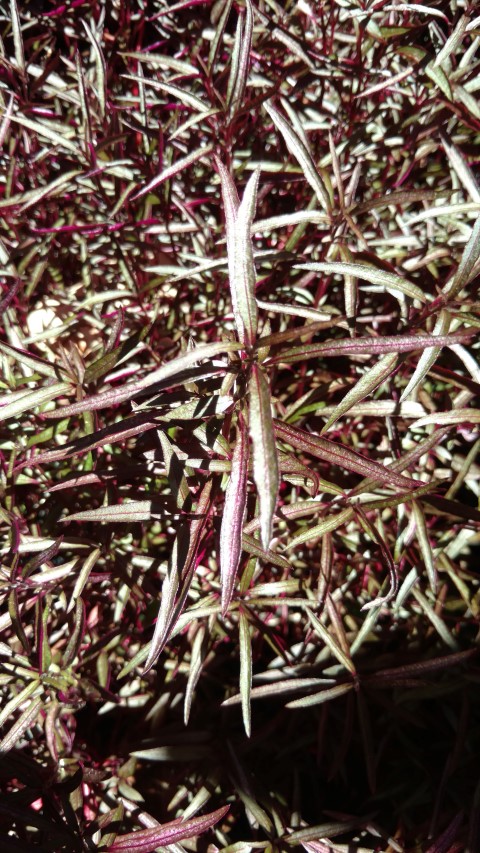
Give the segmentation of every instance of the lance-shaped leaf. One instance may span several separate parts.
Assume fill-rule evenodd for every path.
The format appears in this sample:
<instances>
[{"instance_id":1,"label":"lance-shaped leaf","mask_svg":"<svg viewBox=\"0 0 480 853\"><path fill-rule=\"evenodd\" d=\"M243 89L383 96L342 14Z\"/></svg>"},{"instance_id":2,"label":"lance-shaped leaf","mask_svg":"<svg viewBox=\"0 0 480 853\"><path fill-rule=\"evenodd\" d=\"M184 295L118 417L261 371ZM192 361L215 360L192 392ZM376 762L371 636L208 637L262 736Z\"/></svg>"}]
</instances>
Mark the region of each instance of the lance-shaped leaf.
<instances>
[{"instance_id":1,"label":"lance-shaped leaf","mask_svg":"<svg viewBox=\"0 0 480 853\"><path fill-rule=\"evenodd\" d=\"M115 842L107 849L107 853L153 853L158 847L170 845L182 840L195 837L208 830L224 817L230 808L226 806L206 815L189 819L185 821L179 819L160 826L150 828L145 830L141 830L116 837Z\"/></svg>"},{"instance_id":2,"label":"lance-shaped leaf","mask_svg":"<svg viewBox=\"0 0 480 853\"><path fill-rule=\"evenodd\" d=\"M240 348L238 343L232 342L214 342L209 344L201 345L181 355L139 380L129 383L122 388L115 388L105 392L85 398L81 401L61 408L55 412L49 413L49 417L60 418L81 413L85 411L93 411L115 405L130 399L143 390L155 384L172 380L168 387L181 383L186 380L179 378L179 374L183 371L206 358L211 358L222 353L232 352ZM218 372L225 368L211 368Z\"/></svg>"},{"instance_id":3,"label":"lance-shaped leaf","mask_svg":"<svg viewBox=\"0 0 480 853\"><path fill-rule=\"evenodd\" d=\"M303 172L306 179L316 194L319 202L327 212L330 212L331 206L329 196L321 179L313 158L311 151L306 147L305 143L271 102L265 102L264 106L275 125L282 135L290 152L295 158L299 164Z\"/></svg>"},{"instance_id":4,"label":"lance-shaped leaf","mask_svg":"<svg viewBox=\"0 0 480 853\"><path fill-rule=\"evenodd\" d=\"M245 20L243 25L242 17L239 15L233 51L230 76L227 89L227 105L232 115L240 109L245 91L247 81L249 66L251 48L253 25L253 10L250 0L246 0Z\"/></svg>"},{"instance_id":5,"label":"lance-shaped leaf","mask_svg":"<svg viewBox=\"0 0 480 853\"><path fill-rule=\"evenodd\" d=\"M259 169L253 172L245 188L242 201L240 204L234 183L226 167L216 158L217 168L220 176L225 214L229 277L233 310L239 339L247 348L254 345L257 332L257 318L258 312L255 297L255 281L256 277L251 236L251 228L256 206L256 198L259 176Z\"/></svg>"},{"instance_id":6,"label":"lance-shaped leaf","mask_svg":"<svg viewBox=\"0 0 480 853\"><path fill-rule=\"evenodd\" d=\"M70 382L59 382L52 385L39 388L27 391L19 397L12 400L12 402L0 407L0 420L5 420L8 418L20 415L27 411L51 401L70 392L72 387Z\"/></svg>"},{"instance_id":7,"label":"lance-shaped leaf","mask_svg":"<svg viewBox=\"0 0 480 853\"><path fill-rule=\"evenodd\" d=\"M421 355L416 368L413 374L401 396L400 401L403 402L418 386L423 380L432 366L434 365L441 351L441 343L435 346L427 348ZM445 311L441 311L434 328L433 335L439 338L444 335L449 331L450 323L450 315Z\"/></svg>"},{"instance_id":8,"label":"lance-shaped leaf","mask_svg":"<svg viewBox=\"0 0 480 853\"><path fill-rule=\"evenodd\" d=\"M461 260L454 276L443 289L443 292L448 299L452 299L471 281L474 269L480 257L480 217L478 217L473 227L472 232L463 252Z\"/></svg>"},{"instance_id":9,"label":"lance-shaped leaf","mask_svg":"<svg viewBox=\"0 0 480 853\"><path fill-rule=\"evenodd\" d=\"M189 167L203 157L208 157L211 153L213 149L213 145L209 145L192 152L183 158L176 161L170 166L163 170L159 175L154 178L131 199L135 200L150 192L162 183L173 177L181 171Z\"/></svg>"},{"instance_id":10,"label":"lance-shaped leaf","mask_svg":"<svg viewBox=\"0 0 480 853\"><path fill-rule=\"evenodd\" d=\"M394 371L397 365L398 358L397 354L389 354L382 357L373 368L368 369L347 394L343 398L329 417L322 430L322 433L326 432L335 422L349 411L351 407L362 400L386 380Z\"/></svg>"},{"instance_id":11,"label":"lance-shaped leaf","mask_svg":"<svg viewBox=\"0 0 480 853\"><path fill-rule=\"evenodd\" d=\"M123 504L100 507L96 509L80 511L61 519L62 522L79 521L96 521L122 523L131 523L145 521L149 520L152 515L152 500L143 500L141 501L129 501Z\"/></svg>"},{"instance_id":12,"label":"lance-shaped leaf","mask_svg":"<svg viewBox=\"0 0 480 853\"><path fill-rule=\"evenodd\" d=\"M368 336L350 339L333 340L322 343L296 346L270 358L267 364L274 364L282 362L292 363L315 357L329 357L359 355L382 355L392 353L399 353L430 349L434 344L437 349L446 346L453 346L471 339L475 332L466 331L451 335L434 333L430 335L406 335L378 337L374 336Z\"/></svg>"},{"instance_id":13,"label":"lance-shaped leaf","mask_svg":"<svg viewBox=\"0 0 480 853\"><path fill-rule=\"evenodd\" d=\"M195 517L188 526L184 525L179 528L173 547L165 579L162 588L162 594L159 612L144 671L148 672L158 659L182 611L191 584L195 569L198 550L205 525L207 521L211 502L212 480L207 480L199 496L196 508ZM179 595L180 582L182 587Z\"/></svg>"},{"instance_id":14,"label":"lance-shaped leaf","mask_svg":"<svg viewBox=\"0 0 480 853\"><path fill-rule=\"evenodd\" d=\"M420 501L412 501L413 514L415 522L416 535L420 550L425 566L430 586L433 593L436 594L438 587L438 576L433 553L429 538L425 516Z\"/></svg>"},{"instance_id":15,"label":"lance-shaped leaf","mask_svg":"<svg viewBox=\"0 0 480 853\"><path fill-rule=\"evenodd\" d=\"M13 748L23 735L34 723L43 704L43 697L37 697L31 702L1 741L0 744L0 756Z\"/></svg>"},{"instance_id":16,"label":"lance-shaped leaf","mask_svg":"<svg viewBox=\"0 0 480 853\"><path fill-rule=\"evenodd\" d=\"M278 495L279 479L279 468L271 408L271 399L269 386L261 368L254 363L252 370L249 385L249 399L250 403L249 426L253 449L253 474L259 498L261 540L264 548L268 549L272 534L272 524Z\"/></svg>"},{"instance_id":17,"label":"lance-shaped leaf","mask_svg":"<svg viewBox=\"0 0 480 853\"><path fill-rule=\"evenodd\" d=\"M391 485L404 490L411 490L419 485L418 481L409 478L396 473L382 465L359 454L343 445L311 434L291 425L275 421L275 430L277 437L283 441L316 457L363 476L372 477L375 481Z\"/></svg>"},{"instance_id":18,"label":"lance-shaped leaf","mask_svg":"<svg viewBox=\"0 0 480 853\"><path fill-rule=\"evenodd\" d=\"M316 263L308 263L295 265L294 269L300 269L318 272L324 272L328 274L339 274L356 276L372 284L383 286L387 291L400 292L412 298L415 298L422 302L426 302L426 298L422 290L416 285L404 278L400 276L369 265L357 263L335 262L320 262Z\"/></svg>"},{"instance_id":19,"label":"lance-shaped leaf","mask_svg":"<svg viewBox=\"0 0 480 853\"><path fill-rule=\"evenodd\" d=\"M222 614L225 615L228 610L232 597L242 550L242 527L246 508L248 457L249 456L247 431L244 419L240 413L238 421L236 439L232 460L231 475L227 486L220 535L220 567L222 587Z\"/></svg>"},{"instance_id":20,"label":"lance-shaped leaf","mask_svg":"<svg viewBox=\"0 0 480 853\"><path fill-rule=\"evenodd\" d=\"M243 721L246 735L250 738L251 730L251 710L250 697L252 682L252 655L251 640L248 620L244 612L241 610L239 616L239 634L240 656L240 689Z\"/></svg>"}]
</instances>

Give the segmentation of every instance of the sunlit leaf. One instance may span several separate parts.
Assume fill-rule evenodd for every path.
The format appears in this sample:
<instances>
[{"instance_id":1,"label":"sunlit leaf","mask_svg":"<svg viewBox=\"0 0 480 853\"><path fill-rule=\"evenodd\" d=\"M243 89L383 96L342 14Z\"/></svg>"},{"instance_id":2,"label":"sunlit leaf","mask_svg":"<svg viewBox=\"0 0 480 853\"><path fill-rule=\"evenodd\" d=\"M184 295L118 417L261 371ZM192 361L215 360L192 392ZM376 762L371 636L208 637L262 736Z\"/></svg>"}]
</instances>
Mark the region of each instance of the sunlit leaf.
<instances>
[{"instance_id":1,"label":"sunlit leaf","mask_svg":"<svg viewBox=\"0 0 480 853\"><path fill-rule=\"evenodd\" d=\"M306 146L304 142L277 109L273 105L271 102L266 102L263 106L282 135L289 150L297 160L304 174L306 179L316 194L319 202L329 214L331 207L330 199L326 190L314 161L311 153Z\"/></svg>"},{"instance_id":2,"label":"sunlit leaf","mask_svg":"<svg viewBox=\"0 0 480 853\"><path fill-rule=\"evenodd\" d=\"M271 408L270 390L266 379L261 368L253 364L249 386L249 427L253 448L253 474L259 497L260 513L260 528L263 547L268 550L272 534L272 523L278 496L279 480L278 460Z\"/></svg>"},{"instance_id":3,"label":"sunlit leaf","mask_svg":"<svg viewBox=\"0 0 480 853\"><path fill-rule=\"evenodd\" d=\"M233 181L226 167L217 159L216 161L221 180L222 192L226 221L229 277L232 302L239 340L248 347L254 344L257 331L257 307L255 299L255 267L250 232L256 205L256 196L260 170L253 172L245 188L242 201L240 204Z\"/></svg>"},{"instance_id":4,"label":"sunlit leaf","mask_svg":"<svg viewBox=\"0 0 480 853\"><path fill-rule=\"evenodd\" d=\"M130 399L140 392L154 384L171 380L169 387L184 381L178 378L182 371L204 359L223 353L232 352L239 349L239 344L234 342L216 342L209 344L201 345L179 356L136 382L127 383L123 388L117 388L85 398L80 402L63 407L55 412L49 413L50 417L62 417L78 414L85 411L93 411L108 407Z\"/></svg>"},{"instance_id":5,"label":"sunlit leaf","mask_svg":"<svg viewBox=\"0 0 480 853\"><path fill-rule=\"evenodd\" d=\"M250 738L251 730L251 708L250 699L252 680L252 655L251 640L248 620L243 610L240 610L239 617L239 636L240 658L240 689L243 721L246 735Z\"/></svg>"},{"instance_id":6,"label":"sunlit leaf","mask_svg":"<svg viewBox=\"0 0 480 853\"><path fill-rule=\"evenodd\" d=\"M383 286L388 291L399 292L419 301L425 302L426 298L421 288L404 278L398 275L383 270L373 266L359 263L329 262L319 262L317 263L296 264L295 269L309 270L315 272L322 272L330 274L352 275L364 280L371 284Z\"/></svg>"},{"instance_id":7,"label":"sunlit leaf","mask_svg":"<svg viewBox=\"0 0 480 853\"><path fill-rule=\"evenodd\" d=\"M220 566L222 586L222 612L224 616L228 610L232 597L242 549L242 533L243 521L246 509L247 479L248 457L249 456L247 430L243 416L239 415L230 477L227 487L220 534Z\"/></svg>"}]
</instances>

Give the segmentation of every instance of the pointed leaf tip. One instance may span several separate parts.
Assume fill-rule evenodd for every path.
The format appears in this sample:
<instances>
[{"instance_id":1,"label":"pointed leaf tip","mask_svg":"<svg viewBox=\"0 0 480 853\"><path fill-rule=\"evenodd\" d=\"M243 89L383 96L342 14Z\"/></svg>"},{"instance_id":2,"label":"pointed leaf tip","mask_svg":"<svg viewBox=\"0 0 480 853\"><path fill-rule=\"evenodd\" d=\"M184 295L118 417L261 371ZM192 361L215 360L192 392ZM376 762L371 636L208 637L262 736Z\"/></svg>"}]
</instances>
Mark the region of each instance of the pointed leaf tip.
<instances>
[{"instance_id":1,"label":"pointed leaf tip","mask_svg":"<svg viewBox=\"0 0 480 853\"><path fill-rule=\"evenodd\" d=\"M249 387L250 411L250 432L253 448L253 474L259 497L261 541L264 549L268 549L271 541L273 519L278 495L279 481L279 471L278 458L271 409L271 398L269 386L262 370L258 365L253 364Z\"/></svg>"},{"instance_id":2,"label":"pointed leaf tip","mask_svg":"<svg viewBox=\"0 0 480 853\"><path fill-rule=\"evenodd\" d=\"M245 422L241 414L238 421L236 441L232 459L231 475L226 489L225 500L220 536L220 568L222 587L222 614L225 615L228 610L232 597L242 550L242 528L246 507L248 456L248 440Z\"/></svg>"}]
</instances>

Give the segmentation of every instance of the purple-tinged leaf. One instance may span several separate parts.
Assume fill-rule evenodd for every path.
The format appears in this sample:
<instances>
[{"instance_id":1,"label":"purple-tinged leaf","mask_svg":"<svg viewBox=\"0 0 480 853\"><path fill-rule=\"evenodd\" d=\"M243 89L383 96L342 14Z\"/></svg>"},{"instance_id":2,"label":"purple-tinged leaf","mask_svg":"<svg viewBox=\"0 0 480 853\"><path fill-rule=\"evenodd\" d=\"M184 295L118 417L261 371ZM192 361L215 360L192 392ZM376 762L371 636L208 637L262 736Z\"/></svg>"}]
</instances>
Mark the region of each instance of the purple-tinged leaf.
<instances>
[{"instance_id":1,"label":"purple-tinged leaf","mask_svg":"<svg viewBox=\"0 0 480 853\"><path fill-rule=\"evenodd\" d=\"M253 363L249 385L249 426L253 449L253 474L259 498L260 527L261 539L264 548L269 549L272 533L272 525L278 496L279 480L279 473L278 460L271 408L271 399L269 386L261 368Z\"/></svg>"},{"instance_id":2,"label":"purple-tinged leaf","mask_svg":"<svg viewBox=\"0 0 480 853\"><path fill-rule=\"evenodd\" d=\"M464 820L464 812L462 811L456 815L443 832L428 849L425 853L448 853L453 849L459 851L461 848L456 847L454 843L459 840L458 839L459 832ZM474 853L473 847L470 853Z\"/></svg>"},{"instance_id":3,"label":"purple-tinged leaf","mask_svg":"<svg viewBox=\"0 0 480 853\"><path fill-rule=\"evenodd\" d=\"M48 362L39 358L26 350L15 347L0 340L0 353L12 358L21 364L37 373L48 376L54 379L57 379L57 372L54 366Z\"/></svg>"},{"instance_id":4,"label":"purple-tinged leaf","mask_svg":"<svg viewBox=\"0 0 480 853\"><path fill-rule=\"evenodd\" d=\"M116 837L115 842L108 848L107 853L154 853L157 847L170 845L182 840L196 837L205 832L216 824L227 814L229 807L225 806L209 814L184 821L180 820L175 820L158 827L142 830Z\"/></svg>"},{"instance_id":5,"label":"purple-tinged leaf","mask_svg":"<svg viewBox=\"0 0 480 853\"><path fill-rule=\"evenodd\" d=\"M162 183L170 179L180 172L189 167L203 157L208 157L213 150L214 145L209 145L192 152L183 158L176 161L170 166L163 170L159 175L154 178L144 187L132 197L132 201L140 198L153 190Z\"/></svg>"},{"instance_id":6,"label":"purple-tinged leaf","mask_svg":"<svg viewBox=\"0 0 480 853\"><path fill-rule=\"evenodd\" d=\"M405 490L410 490L420 485L418 481L405 477L378 463L368 459L343 445L311 434L291 425L275 421L274 426L277 437L282 441L325 461L366 477L370 477L376 481L390 485Z\"/></svg>"},{"instance_id":7,"label":"purple-tinged leaf","mask_svg":"<svg viewBox=\"0 0 480 853\"><path fill-rule=\"evenodd\" d=\"M237 351L241 346L236 342L214 342L209 344L201 345L190 351L181 355L144 377L121 388L115 388L108 391L85 398L81 401L61 408L54 412L49 413L49 417L60 418L81 413L85 411L93 411L115 405L130 399L143 390L157 383L173 379L168 388L185 380L178 380L178 376L181 372L204 359L213 357L222 353ZM215 368L217 373L225 368Z\"/></svg>"},{"instance_id":8,"label":"purple-tinged leaf","mask_svg":"<svg viewBox=\"0 0 480 853\"><path fill-rule=\"evenodd\" d=\"M232 460L231 475L227 486L220 535L220 567L222 590L222 615L227 613L232 597L240 560L242 548L242 533L243 521L246 509L248 460L249 454L247 431L243 417L240 413L238 420L236 439Z\"/></svg>"},{"instance_id":9,"label":"purple-tinged leaf","mask_svg":"<svg viewBox=\"0 0 480 853\"><path fill-rule=\"evenodd\" d=\"M253 249L250 232L256 205L256 196L260 170L253 172L245 188L242 201L240 204L235 186L228 170L217 157L216 164L220 176L225 214L230 289L236 326L240 342L247 347L253 346L256 340L258 316L257 305L255 299L255 265L253 257Z\"/></svg>"},{"instance_id":10,"label":"purple-tinged leaf","mask_svg":"<svg viewBox=\"0 0 480 853\"><path fill-rule=\"evenodd\" d=\"M251 730L251 709L250 698L252 683L252 655L251 638L248 620L242 608L239 614L239 637L240 659L240 690L243 721L246 735L250 738Z\"/></svg>"},{"instance_id":11,"label":"purple-tinged leaf","mask_svg":"<svg viewBox=\"0 0 480 853\"><path fill-rule=\"evenodd\" d=\"M359 355L382 355L390 353L395 354L423 350L433 347L453 346L462 342L469 342L474 335L474 331L466 331L451 335L434 334L430 335L403 335L384 337L371 336L358 338L327 341L319 344L306 344L288 349L268 359L268 364L285 363L292 363L310 358L331 357Z\"/></svg>"}]
</instances>

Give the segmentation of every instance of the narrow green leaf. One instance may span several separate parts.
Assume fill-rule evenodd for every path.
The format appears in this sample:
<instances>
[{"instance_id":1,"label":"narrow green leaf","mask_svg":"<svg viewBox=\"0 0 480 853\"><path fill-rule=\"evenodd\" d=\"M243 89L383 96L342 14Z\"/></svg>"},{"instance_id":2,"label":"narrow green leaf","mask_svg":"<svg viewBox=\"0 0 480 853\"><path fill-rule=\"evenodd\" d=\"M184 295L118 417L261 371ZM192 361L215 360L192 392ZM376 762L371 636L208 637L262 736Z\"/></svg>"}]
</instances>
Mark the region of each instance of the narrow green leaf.
<instances>
[{"instance_id":1,"label":"narrow green leaf","mask_svg":"<svg viewBox=\"0 0 480 853\"><path fill-rule=\"evenodd\" d=\"M205 642L206 630L205 625L200 624L197 630L193 641L190 662L189 672L184 701L184 722L186 726L189 720L194 692L203 667L205 655Z\"/></svg>"},{"instance_id":2,"label":"narrow green leaf","mask_svg":"<svg viewBox=\"0 0 480 853\"><path fill-rule=\"evenodd\" d=\"M459 408L455 410L443 412L439 412L422 417L416 421L411 425L413 429L419 428L430 424L441 425L453 425L463 423L480 423L480 409Z\"/></svg>"},{"instance_id":3,"label":"narrow green leaf","mask_svg":"<svg viewBox=\"0 0 480 853\"><path fill-rule=\"evenodd\" d=\"M260 513L260 524L261 540L264 548L268 549L271 539L273 518L275 511L278 494L279 482L279 473L278 460L271 408L270 389L262 370L257 364L253 364L249 385L249 426L253 449L253 474L259 497Z\"/></svg>"},{"instance_id":4,"label":"narrow green leaf","mask_svg":"<svg viewBox=\"0 0 480 853\"><path fill-rule=\"evenodd\" d=\"M428 372L434 364L441 352L441 344L431 348L427 348L421 355L416 368L413 374L400 398L400 402L403 402L418 386L424 379ZM445 311L441 311L438 317L433 331L433 335L438 336L444 336L449 331L451 319L449 314Z\"/></svg>"},{"instance_id":5,"label":"narrow green leaf","mask_svg":"<svg viewBox=\"0 0 480 853\"><path fill-rule=\"evenodd\" d=\"M154 632L144 669L144 673L148 672L158 659L180 616L186 600L195 570L197 555L203 531L207 521L211 503L212 481L208 479L199 496L195 511L195 518L188 524L180 525L173 546L162 588L161 602ZM141 653L138 663L142 662L144 658Z\"/></svg>"},{"instance_id":6,"label":"narrow green leaf","mask_svg":"<svg viewBox=\"0 0 480 853\"><path fill-rule=\"evenodd\" d=\"M425 566L431 590L435 594L437 593L438 583L438 576L432 549L430 542L424 513L421 504L417 501L413 499L412 505L415 522L416 536L419 544L420 550Z\"/></svg>"},{"instance_id":7,"label":"narrow green leaf","mask_svg":"<svg viewBox=\"0 0 480 853\"><path fill-rule=\"evenodd\" d=\"M233 0L226 0L222 11L218 21L213 40L212 40L209 52L208 63L208 69L211 73L221 44L232 5Z\"/></svg>"},{"instance_id":8,"label":"narrow green leaf","mask_svg":"<svg viewBox=\"0 0 480 853\"><path fill-rule=\"evenodd\" d=\"M252 653L250 632L248 619L242 609L240 610L239 617L239 635L240 657L240 689L243 721L246 735L250 738L251 730L251 707L250 698L252 682Z\"/></svg>"},{"instance_id":9,"label":"narrow green leaf","mask_svg":"<svg viewBox=\"0 0 480 853\"><path fill-rule=\"evenodd\" d=\"M354 516L353 508L350 507L340 512L330 515L318 524L309 528L289 541L287 548L289 550L311 540L318 538L334 531L351 520Z\"/></svg>"},{"instance_id":10,"label":"narrow green leaf","mask_svg":"<svg viewBox=\"0 0 480 853\"><path fill-rule=\"evenodd\" d=\"M345 395L332 414L328 417L327 421L322 429L322 433L326 432L338 419L347 414L352 406L358 403L371 393L389 377L394 371L397 365L398 357L396 354L390 354L382 357L373 368L366 371L349 392Z\"/></svg>"},{"instance_id":11,"label":"narrow green leaf","mask_svg":"<svg viewBox=\"0 0 480 853\"><path fill-rule=\"evenodd\" d=\"M422 290L416 285L401 276L391 273L385 271L369 265L358 263L330 262L319 262L317 263L296 264L294 268L330 274L339 274L356 276L372 284L384 286L387 291L399 292L414 299L425 302L426 298Z\"/></svg>"},{"instance_id":12,"label":"narrow green leaf","mask_svg":"<svg viewBox=\"0 0 480 853\"><path fill-rule=\"evenodd\" d=\"M39 679L32 679L21 691L5 704L0 714L0 727L2 727L11 715L37 690L40 685Z\"/></svg>"},{"instance_id":13,"label":"narrow green leaf","mask_svg":"<svg viewBox=\"0 0 480 853\"><path fill-rule=\"evenodd\" d=\"M273 105L270 101L264 102L264 107L277 128L282 135L289 150L297 160L303 172L306 179L316 194L319 202L326 211L330 214L331 206L330 199L317 169L311 152L306 146L304 142L277 109Z\"/></svg>"},{"instance_id":14,"label":"narrow green leaf","mask_svg":"<svg viewBox=\"0 0 480 853\"><path fill-rule=\"evenodd\" d=\"M454 651L458 651L458 644L444 621L441 617L431 605L425 595L416 587L412 587L412 593L415 598L427 617L430 621L445 644Z\"/></svg>"},{"instance_id":15,"label":"narrow green leaf","mask_svg":"<svg viewBox=\"0 0 480 853\"><path fill-rule=\"evenodd\" d=\"M20 397L5 405L0 407L0 420L5 420L11 417L15 417L28 411L51 401L60 396L68 394L71 390L72 386L70 382L58 382L54 384L34 390L28 390Z\"/></svg>"},{"instance_id":16,"label":"narrow green leaf","mask_svg":"<svg viewBox=\"0 0 480 853\"><path fill-rule=\"evenodd\" d=\"M243 25L238 26L234 46L234 55L232 59L231 73L233 77L233 86L230 85L230 79L228 88L231 93L230 97L227 95L227 105L232 116L241 108L247 83L251 51L253 24L253 9L250 0L245 0L245 20Z\"/></svg>"},{"instance_id":17,"label":"narrow green leaf","mask_svg":"<svg viewBox=\"0 0 480 853\"><path fill-rule=\"evenodd\" d=\"M103 506L96 509L81 511L65 517L61 519L61 522L81 521L96 521L122 523L131 523L144 521L148 521L152 515L152 500L144 500L140 501L128 501L123 504L107 506Z\"/></svg>"},{"instance_id":18,"label":"narrow green leaf","mask_svg":"<svg viewBox=\"0 0 480 853\"><path fill-rule=\"evenodd\" d=\"M16 122L27 129L32 130L34 134L38 134L42 138L47 139L56 145L73 153L76 159L82 161L81 152L77 145L68 138L67 133L68 126L64 125L62 129L64 134L58 132L47 124L39 120L35 121L18 114L11 114L10 121Z\"/></svg>"},{"instance_id":19,"label":"narrow green leaf","mask_svg":"<svg viewBox=\"0 0 480 853\"><path fill-rule=\"evenodd\" d=\"M196 150L184 157L176 161L170 166L163 170L159 175L154 178L144 187L132 197L132 201L138 199L155 189L159 185L195 163L203 157L208 157L213 150L214 146L210 144L202 148Z\"/></svg>"},{"instance_id":20,"label":"narrow green leaf","mask_svg":"<svg viewBox=\"0 0 480 853\"><path fill-rule=\"evenodd\" d=\"M290 709L311 707L320 704L331 701L350 692L354 687L354 683L347 682L321 691L311 695L297 699L287 703L286 707Z\"/></svg>"},{"instance_id":21,"label":"narrow green leaf","mask_svg":"<svg viewBox=\"0 0 480 853\"><path fill-rule=\"evenodd\" d=\"M443 293L449 300L454 299L457 295L471 280L474 273L477 262L480 257L480 215L476 220L469 239L464 249L460 263L453 277L443 289Z\"/></svg>"},{"instance_id":22,"label":"narrow green leaf","mask_svg":"<svg viewBox=\"0 0 480 853\"><path fill-rule=\"evenodd\" d=\"M243 417L240 413L238 420L236 439L232 460L231 473L225 495L225 501L220 534L220 568L222 588L222 614L226 615L231 602L242 550L242 533L243 521L246 509L248 457L249 453L247 431Z\"/></svg>"},{"instance_id":23,"label":"narrow green leaf","mask_svg":"<svg viewBox=\"0 0 480 853\"><path fill-rule=\"evenodd\" d=\"M291 678L253 687L250 694L251 700L266 698L273 698L287 694L301 691L306 689L323 686L333 683L331 679L325 679L313 677L309 678ZM230 697L222 702L222 707L228 707L241 704L242 698L240 693Z\"/></svg>"},{"instance_id":24,"label":"narrow green leaf","mask_svg":"<svg viewBox=\"0 0 480 853\"><path fill-rule=\"evenodd\" d=\"M342 666L346 668L352 675L356 674L355 666L352 660L339 645L328 630L311 610L307 609L307 615L311 622L314 629L321 638L332 654Z\"/></svg>"},{"instance_id":25,"label":"narrow green leaf","mask_svg":"<svg viewBox=\"0 0 480 853\"><path fill-rule=\"evenodd\" d=\"M32 700L32 701L2 740L0 743L0 755L5 753L13 749L22 736L32 725L35 721L43 704L42 696Z\"/></svg>"},{"instance_id":26,"label":"narrow green leaf","mask_svg":"<svg viewBox=\"0 0 480 853\"><path fill-rule=\"evenodd\" d=\"M157 430L157 435L161 445L165 463L166 471L170 487L175 498L177 507L180 509L184 508L190 497L190 490L183 470L183 466L176 451L165 433L161 430Z\"/></svg>"}]
</instances>

